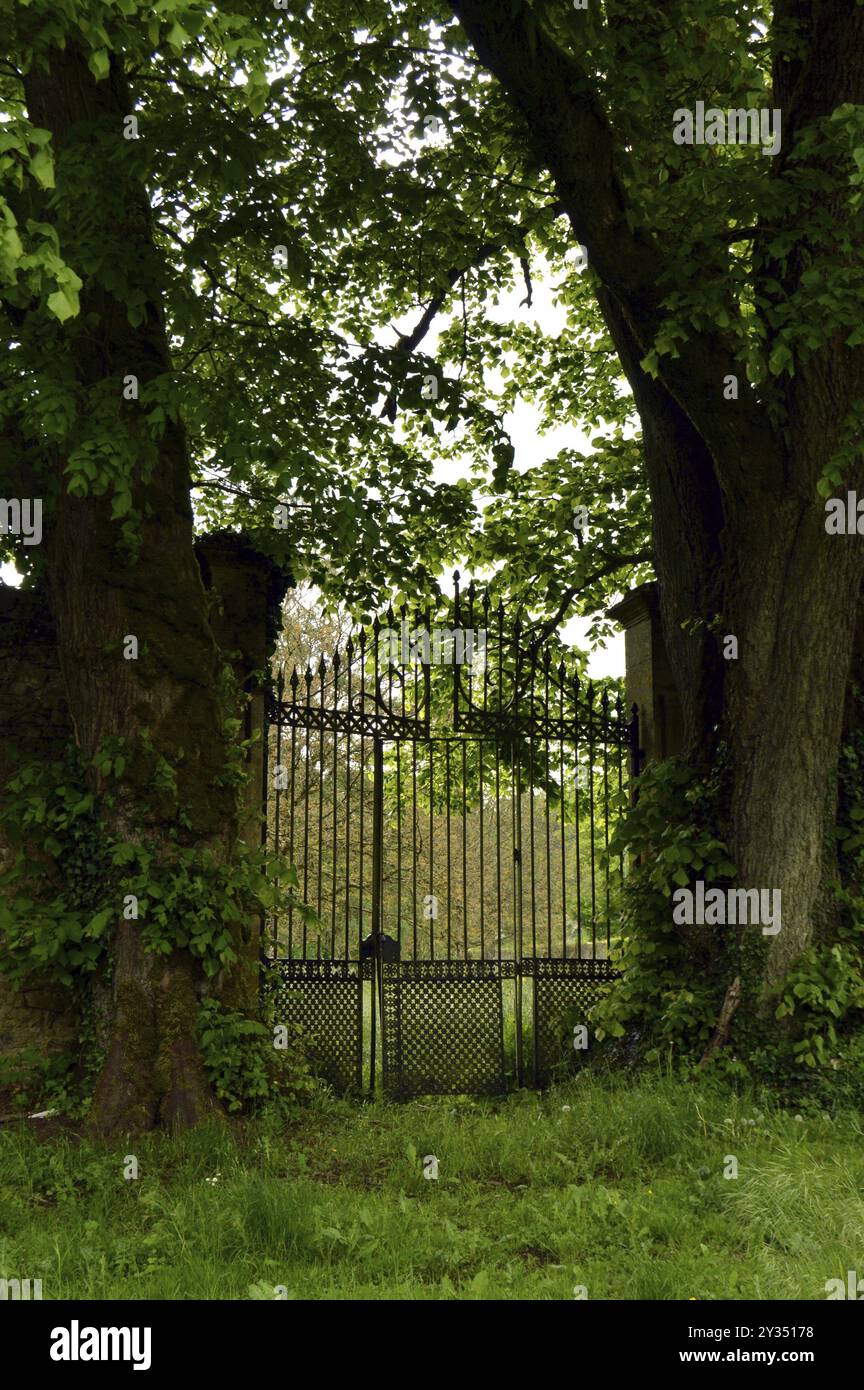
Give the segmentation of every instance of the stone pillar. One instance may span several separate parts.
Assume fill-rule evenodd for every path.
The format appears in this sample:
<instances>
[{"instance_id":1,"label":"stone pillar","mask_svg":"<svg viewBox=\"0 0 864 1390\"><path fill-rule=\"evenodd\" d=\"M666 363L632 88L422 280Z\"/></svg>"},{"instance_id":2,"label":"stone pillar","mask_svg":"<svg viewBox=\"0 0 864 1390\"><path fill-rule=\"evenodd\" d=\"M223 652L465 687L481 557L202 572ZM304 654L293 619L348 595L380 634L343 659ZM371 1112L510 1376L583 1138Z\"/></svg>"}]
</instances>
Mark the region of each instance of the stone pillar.
<instances>
[{"instance_id":1,"label":"stone pillar","mask_svg":"<svg viewBox=\"0 0 864 1390\"><path fill-rule=\"evenodd\" d=\"M235 679L248 698L240 712L244 721L242 735L245 740L258 736L246 755L248 779L242 790L239 830L240 838L253 848L261 843L266 813L264 779L266 753L264 731L270 660L281 623L281 605L286 591L294 581L274 562L256 550L250 538L234 532L218 532L196 541L195 552L212 605L208 621L220 648L231 664ZM240 1009L254 1008L257 998L257 973L235 971L232 980L224 981L220 993L225 1003ZM260 959L260 923L250 921L242 936L248 966Z\"/></svg>"},{"instance_id":2,"label":"stone pillar","mask_svg":"<svg viewBox=\"0 0 864 1390\"><path fill-rule=\"evenodd\" d=\"M230 661L237 682L250 698L243 712L244 723L243 738L248 739L263 729L270 658L281 621L281 602L292 581L276 564L256 550L248 538L234 532L218 532L196 541L195 550L204 582L212 601L209 622L219 647ZM262 823L263 744L260 739L246 758L251 777L244 791L242 836L251 844L259 842Z\"/></svg>"},{"instance_id":3,"label":"stone pillar","mask_svg":"<svg viewBox=\"0 0 864 1390\"><path fill-rule=\"evenodd\" d=\"M641 760L641 766L650 761L661 760L680 752L683 746L683 718L661 631L658 585L652 581L629 592L622 601L607 611L607 616L625 629L626 688L628 705L638 705Z\"/></svg>"}]
</instances>

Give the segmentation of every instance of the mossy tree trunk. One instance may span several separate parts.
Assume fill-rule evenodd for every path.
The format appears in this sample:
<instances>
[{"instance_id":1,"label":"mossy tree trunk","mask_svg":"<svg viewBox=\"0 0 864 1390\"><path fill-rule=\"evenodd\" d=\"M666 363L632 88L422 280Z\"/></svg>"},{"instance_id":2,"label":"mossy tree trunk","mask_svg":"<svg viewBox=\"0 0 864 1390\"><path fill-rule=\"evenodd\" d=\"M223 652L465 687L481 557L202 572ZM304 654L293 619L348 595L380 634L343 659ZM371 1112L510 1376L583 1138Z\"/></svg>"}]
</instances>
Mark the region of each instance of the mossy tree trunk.
<instances>
[{"instance_id":1,"label":"mossy tree trunk","mask_svg":"<svg viewBox=\"0 0 864 1390\"><path fill-rule=\"evenodd\" d=\"M138 401L123 399L123 379L135 375L141 388L171 368L159 287L159 258L153 245L149 202L123 138L123 122L130 110L129 90L115 59L108 79L97 83L80 51L71 45L51 52L49 67L34 67L24 80L30 119L51 131L57 162L55 216L60 227L87 228L91 263L86 265L80 315L65 325L66 370L78 401L115 400L117 437L140 442L140 459L131 476L132 509L140 523L138 558L131 553L112 514L111 488L103 495L72 495L65 484L68 459L57 455L45 537L50 593L65 686L77 743L88 760L107 737L121 737L134 750L110 814L110 830L126 841L146 839L168 860L175 848L178 809L186 816L179 843L227 853L236 831L235 793L220 778L228 754L218 690L221 660L207 618L207 599L194 554L189 459L181 421L170 417L155 448L140 421ZM106 1062L95 1090L93 1124L104 1131L140 1130L156 1124L191 1124L212 1105L196 1034L196 1007L203 985L200 963L183 950L159 957L143 950L140 922L123 919L121 898L110 947ZM152 784L154 758L160 757L176 770L176 795L156 792ZM39 322L36 314L22 316L21 331L35 353ZM95 137L109 154L94 173L90 146ZM137 327L130 323L128 290L141 295ZM86 186L75 175L80 162L90 165ZM138 659L128 659L127 638L137 638ZM142 751L141 734L146 734L154 754ZM119 280L112 279L112 267L123 268Z\"/></svg>"}]
</instances>

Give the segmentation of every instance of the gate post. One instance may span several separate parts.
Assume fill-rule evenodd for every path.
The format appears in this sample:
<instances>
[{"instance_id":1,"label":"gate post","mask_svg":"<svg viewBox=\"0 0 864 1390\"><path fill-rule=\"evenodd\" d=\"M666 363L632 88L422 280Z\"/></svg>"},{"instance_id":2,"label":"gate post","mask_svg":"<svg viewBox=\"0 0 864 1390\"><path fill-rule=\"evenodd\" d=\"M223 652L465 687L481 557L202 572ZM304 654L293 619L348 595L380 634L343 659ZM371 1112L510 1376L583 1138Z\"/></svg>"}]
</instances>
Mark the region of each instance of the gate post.
<instances>
[{"instance_id":1,"label":"gate post","mask_svg":"<svg viewBox=\"0 0 864 1390\"><path fill-rule=\"evenodd\" d=\"M372 900L371 911L374 954L370 1035L370 1091L374 1094L376 1059L376 999L381 1012L382 1036L382 1049L384 1021L381 941L383 932L382 913L383 841L383 741L376 735L373 746L373 843L372 866Z\"/></svg>"},{"instance_id":2,"label":"gate post","mask_svg":"<svg viewBox=\"0 0 864 1390\"><path fill-rule=\"evenodd\" d=\"M249 777L241 793L239 835L252 849L266 842L268 704L270 659L279 629L282 600L294 581L277 564L255 548L253 538L237 533L218 532L200 537L194 545L203 584L211 598L210 626L219 648L228 655L238 688L243 692L242 714L244 739L251 739L260 731L261 737L245 753ZM226 983L232 1007L253 1009L261 990L263 921L257 919L242 931L242 951L249 970L236 970Z\"/></svg>"},{"instance_id":3,"label":"gate post","mask_svg":"<svg viewBox=\"0 0 864 1390\"><path fill-rule=\"evenodd\" d=\"M661 630L659 606L659 586L653 581L630 591L623 600L606 611L606 616L621 625L625 632L626 688L628 705L638 705L638 720L640 769L648 762L666 759L683 748L683 716Z\"/></svg>"}]
</instances>

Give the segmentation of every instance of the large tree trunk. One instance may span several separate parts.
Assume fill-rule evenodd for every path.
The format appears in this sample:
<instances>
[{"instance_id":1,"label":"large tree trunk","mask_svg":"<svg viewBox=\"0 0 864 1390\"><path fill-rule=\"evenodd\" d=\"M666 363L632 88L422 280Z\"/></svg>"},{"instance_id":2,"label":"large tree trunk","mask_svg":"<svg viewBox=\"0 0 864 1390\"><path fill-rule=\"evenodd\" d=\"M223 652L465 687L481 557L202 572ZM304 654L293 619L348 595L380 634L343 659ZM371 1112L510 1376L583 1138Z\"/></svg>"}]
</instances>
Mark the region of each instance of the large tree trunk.
<instances>
[{"instance_id":1,"label":"large tree trunk","mask_svg":"<svg viewBox=\"0 0 864 1390\"><path fill-rule=\"evenodd\" d=\"M189 465L182 425L170 419L146 471L149 443L136 418L138 403L122 399L123 377L134 373L141 385L170 367L145 190L131 172L122 130L131 102L116 62L107 81L96 82L81 52L69 47L50 54L50 69L33 69L24 80L31 120L51 130L57 158L60 231L90 226L96 258L81 295L81 314L64 328L79 400L95 400L98 387L116 401L118 435L140 439L142 463L133 478L133 505L142 518L138 559L121 546L120 522L111 520L111 497L71 496L62 482L45 522L52 605L69 705L80 749L88 759L107 736L122 736L134 750L111 815L110 830L130 842L146 837L168 861L179 806L189 818L181 843L226 850L235 829L234 795L218 781L227 754L216 690L220 659L207 619L205 591L193 552ZM121 919L122 897L111 947L106 1062L95 1092L92 1120L103 1130L136 1130L156 1123L189 1124L212 1105L196 1038L196 1006L203 984L199 963L181 950L160 958L143 951L139 923ZM119 264L137 278L146 300L142 325L131 327L126 305L105 286L103 271ZM77 183L75 169L95 134L106 142L99 195ZM139 741L146 729L155 752L177 769L177 798L152 790L153 762ZM124 659L123 644L129 634L138 639L138 660ZM21 332L37 334L38 325L25 322ZM58 482L67 460L56 458Z\"/></svg>"},{"instance_id":2,"label":"large tree trunk","mask_svg":"<svg viewBox=\"0 0 864 1390\"><path fill-rule=\"evenodd\" d=\"M822 512L810 501L768 496L760 509L750 501L746 516L736 517L735 546L727 556L726 608L729 633L739 634L739 658L729 663L723 724L730 750L732 848L742 886L781 890L782 930L764 940L764 984L775 986L809 943L818 909L817 898L835 851L830 835L836 812L836 771L861 581L861 556L855 538L827 536Z\"/></svg>"},{"instance_id":3,"label":"large tree trunk","mask_svg":"<svg viewBox=\"0 0 864 1390\"><path fill-rule=\"evenodd\" d=\"M743 885L781 889L783 927L766 945L762 976L765 989L776 986L812 939L817 923L832 913L829 891L838 878L833 830L836 816L838 758L852 661L864 558L858 536L828 535L817 483L843 441L842 428L854 403L864 398L864 353L847 345L844 330L819 349L796 353L795 374L784 380L774 402L783 425L783 480L774 479L755 453L747 486L731 487L726 501L730 527L724 541L724 609L731 632L741 633L738 661L730 663L723 726L731 751L731 842ZM845 104L864 101L864 10L847 0L806 7L797 0L776 0L774 26L796 23L803 41L794 58L778 53L774 63L774 102L783 112L783 145L773 173L781 177L795 154L799 131ZM819 191L797 213L805 225L828 213L837 227L835 244L803 237L783 263L776 263L761 251L765 238L757 238L754 263L757 280L765 282L762 304L787 300L799 290L801 275L819 265L861 265L860 228L849 224L848 191L832 164L818 149L805 160ZM842 493L864 490L860 447L855 462L846 466ZM827 178L835 188L829 199L820 181ZM765 320L766 338L771 342L772 326Z\"/></svg>"},{"instance_id":4,"label":"large tree trunk","mask_svg":"<svg viewBox=\"0 0 864 1390\"><path fill-rule=\"evenodd\" d=\"M685 717L688 752L702 765L725 740L729 789L723 812L741 887L781 889L782 927L770 938L751 927L726 939L727 973L742 976L741 1017L765 1010L766 996L807 946L824 905L819 896L836 871L830 830L835 815L837 765L862 573L860 538L828 536L816 483L840 443L840 427L855 399L864 399L864 355L839 332L832 343L796 354L794 376L767 382L759 396L748 387L732 341L713 329L691 334L677 355L661 358L658 379L649 379L640 365L664 325L663 288L671 280L662 247L628 202L617 162L624 159L591 74L591 59L581 60L578 15L567 51L546 31L536 9L488 0L452 0L452 6L479 56L525 119L535 153L552 175L562 204L599 280L598 301L633 392L642 423L664 631ZM864 102L864 10L852 0L829 0L821 6L778 0L774 103L783 110L783 150L765 176L782 177L795 150L800 129L844 104ZM811 211L816 222L828 211L837 229L836 245L801 243L777 266L760 252L770 233L755 240L754 297L760 311L795 294L803 272L834 257L860 266L860 229L849 225L849 188L838 178L831 208L826 208L825 182L814 180ZM723 230L700 246L700 273L720 276L729 268ZM738 657L725 662L707 628L718 617L738 642ZM639 27L640 61L647 62L661 15ZM739 375L739 399L722 399L724 374ZM860 460L847 473L844 488L864 490ZM765 340L770 351L777 323L766 317ZM694 633L681 627L688 618L704 625ZM806 226L808 209L799 205L795 216ZM791 55L787 44L793 30L800 41ZM730 296L728 318L739 310Z\"/></svg>"}]
</instances>

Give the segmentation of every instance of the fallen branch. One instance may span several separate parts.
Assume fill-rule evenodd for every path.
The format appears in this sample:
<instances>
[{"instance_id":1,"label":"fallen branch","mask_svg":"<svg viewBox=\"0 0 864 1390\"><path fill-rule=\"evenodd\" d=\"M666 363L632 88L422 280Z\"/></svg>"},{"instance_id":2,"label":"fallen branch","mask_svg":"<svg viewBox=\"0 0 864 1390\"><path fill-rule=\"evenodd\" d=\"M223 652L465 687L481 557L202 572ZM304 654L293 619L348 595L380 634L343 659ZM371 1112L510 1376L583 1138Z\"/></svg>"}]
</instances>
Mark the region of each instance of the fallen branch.
<instances>
[{"instance_id":1,"label":"fallen branch","mask_svg":"<svg viewBox=\"0 0 864 1390\"><path fill-rule=\"evenodd\" d=\"M736 977L728 988L720 1012L714 1033L697 1067L702 1068L709 1062L716 1051L728 1041L732 1020L740 1002L741 996L741 984L740 977Z\"/></svg>"}]
</instances>

